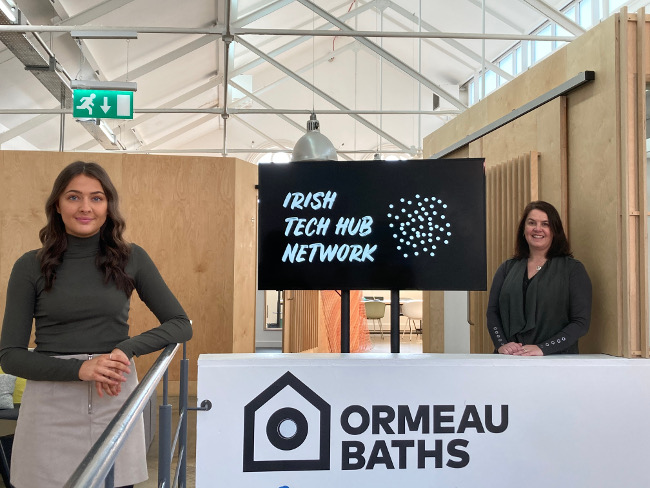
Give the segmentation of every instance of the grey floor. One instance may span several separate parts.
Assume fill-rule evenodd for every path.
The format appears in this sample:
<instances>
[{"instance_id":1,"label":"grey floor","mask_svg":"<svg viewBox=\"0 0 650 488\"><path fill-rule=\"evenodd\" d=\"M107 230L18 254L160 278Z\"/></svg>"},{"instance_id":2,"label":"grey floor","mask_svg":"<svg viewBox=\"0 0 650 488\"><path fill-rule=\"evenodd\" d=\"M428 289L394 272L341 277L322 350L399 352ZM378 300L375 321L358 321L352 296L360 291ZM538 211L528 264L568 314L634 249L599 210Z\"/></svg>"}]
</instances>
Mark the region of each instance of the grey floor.
<instances>
[{"instance_id":1,"label":"grey floor","mask_svg":"<svg viewBox=\"0 0 650 488\"><path fill-rule=\"evenodd\" d=\"M400 353L422 353L422 339L420 334L413 334L410 338L408 333L405 333L402 337L400 334ZM390 341L390 333L384 333L383 338L378 334L372 333L371 335L372 349L367 352L378 353L389 353L391 348Z\"/></svg>"},{"instance_id":2,"label":"grey floor","mask_svg":"<svg viewBox=\"0 0 650 488\"><path fill-rule=\"evenodd\" d=\"M196 459L196 418L197 412L191 410L188 414L187 467L186 487L190 488L195 487ZM149 474L149 479L145 482L136 485L137 488L154 488L158 486L158 446L159 438L157 434L152 443L147 456L147 462ZM173 397L169 396L168 400L173 409L173 413L172 417L176 420L172 428L172 437L176 431L178 410L178 397ZM188 405L192 407L196 406L196 397L188 397ZM174 459L171 467L172 485L176 467L176 459Z\"/></svg>"}]
</instances>

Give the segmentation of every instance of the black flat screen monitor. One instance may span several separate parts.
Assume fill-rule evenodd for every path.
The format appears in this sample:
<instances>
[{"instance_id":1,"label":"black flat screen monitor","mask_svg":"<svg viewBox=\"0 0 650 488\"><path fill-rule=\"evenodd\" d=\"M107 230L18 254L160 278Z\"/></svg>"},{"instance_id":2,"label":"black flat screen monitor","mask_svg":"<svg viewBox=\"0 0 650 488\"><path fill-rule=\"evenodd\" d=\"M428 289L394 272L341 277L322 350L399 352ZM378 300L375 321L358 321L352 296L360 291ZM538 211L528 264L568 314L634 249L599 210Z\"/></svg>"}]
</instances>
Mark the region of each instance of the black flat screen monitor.
<instances>
[{"instance_id":1,"label":"black flat screen monitor","mask_svg":"<svg viewBox=\"0 0 650 488\"><path fill-rule=\"evenodd\" d=\"M486 290L485 199L484 159L440 159L435 160L327 162L295 162L287 164L259 164L259 212L258 289L297 289Z\"/></svg>"}]
</instances>

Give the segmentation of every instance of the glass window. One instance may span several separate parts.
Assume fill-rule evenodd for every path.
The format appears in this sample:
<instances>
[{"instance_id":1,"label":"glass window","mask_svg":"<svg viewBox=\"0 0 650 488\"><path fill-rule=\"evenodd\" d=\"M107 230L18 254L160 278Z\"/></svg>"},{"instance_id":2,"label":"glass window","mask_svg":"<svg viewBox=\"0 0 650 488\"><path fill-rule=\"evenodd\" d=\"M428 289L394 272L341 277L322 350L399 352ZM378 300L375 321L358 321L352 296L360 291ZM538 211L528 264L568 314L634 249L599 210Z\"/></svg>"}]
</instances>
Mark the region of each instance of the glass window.
<instances>
[{"instance_id":1,"label":"glass window","mask_svg":"<svg viewBox=\"0 0 650 488\"><path fill-rule=\"evenodd\" d=\"M497 88L497 79L496 72L495 74L492 70L486 72L485 79L485 95L487 95L493 91Z\"/></svg>"},{"instance_id":2,"label":"glass window","mask_svg":"<svg viewBox=\"0 0 650 488\"><path fill-rule=\"evenodd\" d=\"M533 54L533 63L538 61L549 54L553 51L552 41L534 41ZM551 35L551 25L548 25L538 32L537 31L537 35L543 36L547 36Z\"/></svg>"},{"instance_id":3,"label":"glass window","mask_svg":"<svg viewBox=\"0 0 650 488\"><path fill-rule=\"evenodd\" d=\"M504 71L512 75L514 75L515 71L514 70L514 60L513 53L510 53L502 59L499 63L499 67Z\"/></svg>"},{"instance_id":4,"label":"glass window","mask_svg":"<svg viewBox=\"0 0 650 488\"><path fill-rule=\"evenodd\" d=\"M619 10L622 5L626 3L626 0L609 0L609 14Z\"/></svg>"},{"instance_id":5,"label":"glass window","mask_svg":"<svg viewBox=\"0 0 650 488\"><path fill-rule=\"evenodd\" d=\"M483 78L482 76L478 76L475 80L474 91L474 103L478 103L481 98L482 93L483 89Z\"/></svg>"},{"instance_id":6,"label":"glass window","mask_svg":"<svg viewBox=\"0 0 650 488\"><path fill-rule=\"evenodd\" d=\"M556 27L556 35L559 36L566 36L571 37L572 35L571 33L562 27L558 25ZM556 49L561 47L568 43L567 42L563 41L556 41Z\"/></svg>"},{"instance_id":7,"label":"glass window","mask_svg":"<svg viewBox=\"0 0 650 488\"><path fill-rule=\"evenodd\" d=\"M579 25L586 29L590 28L593 24L592 19L592 11L591 0L582 0L579 5L579 17L578 21Z\"/></svg>"},{"instance_id":8,"label":"glass window","mask_svg":"<svg viewBox=\"0 0 650 488\"><path fill-rule=\"evenodd\" d=\"M468 104L469 106L473 105L475 101L474 96L474 82L470 81L468 85Z\"/></svg>"},{"instance_id":9,"label":"glass window","mask_svg":"<svg viewBox=\"0 0 650 488\"><path fill-rule=\"evenodd\" d=\"M575 20L576 11L575 6L573 6L570 8L565 12L564 11L565 16L574 21L575 23L576 19Z\"/></svg>"},{"instance_id":10,"label":"glass window","mask_svg":"<svg viewBox=\"0 0 650 488\"><path fill-rule=\"evenodd\" d=\"M520 73L525 69L523 63L522 52L522 48L521 46L516 49L515 58L516 56L515 70L515 74L519 74Z\"/></svg>"}]
</instances>

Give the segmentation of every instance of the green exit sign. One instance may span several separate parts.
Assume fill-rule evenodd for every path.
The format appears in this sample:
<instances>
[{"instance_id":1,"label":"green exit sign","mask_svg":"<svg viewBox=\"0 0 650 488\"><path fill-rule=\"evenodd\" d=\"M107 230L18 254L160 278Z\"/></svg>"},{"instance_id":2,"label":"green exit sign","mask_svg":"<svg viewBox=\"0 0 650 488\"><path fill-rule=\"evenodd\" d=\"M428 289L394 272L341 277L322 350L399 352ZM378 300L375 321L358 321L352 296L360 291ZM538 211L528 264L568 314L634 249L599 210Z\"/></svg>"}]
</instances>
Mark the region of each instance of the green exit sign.
<instances>
[{"instance_id":1,"label":"green exit sign","mask_svg":"<svg viewBox=\"0 0 650 488\"><path fill-rule=\"evenodd\" d=\"M78 118L98 118L129 119L133 119L133 92L125 91L99 90L73 90L73 117Z\"/></svg>"}]
</instances>

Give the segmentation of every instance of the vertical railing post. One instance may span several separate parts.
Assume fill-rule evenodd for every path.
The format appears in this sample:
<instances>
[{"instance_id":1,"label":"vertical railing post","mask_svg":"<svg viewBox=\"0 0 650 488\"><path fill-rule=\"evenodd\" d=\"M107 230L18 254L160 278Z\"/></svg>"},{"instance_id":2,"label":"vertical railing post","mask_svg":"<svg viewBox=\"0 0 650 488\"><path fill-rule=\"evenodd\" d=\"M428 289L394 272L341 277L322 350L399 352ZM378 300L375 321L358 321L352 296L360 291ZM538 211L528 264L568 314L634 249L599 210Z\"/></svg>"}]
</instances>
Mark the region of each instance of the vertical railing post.
<instances>
[{"instance_id":1,"label":"vertical railing post","mask_svg":"<svg viewBox=\"0 0 650 488\"><path fill-rule=\"evenodd\" d=\"M391 353L400 353L400 311L399 294L399 290L391 290Z\"/></svg>"},{"instance_id":2,"label":"vertical railing post","mask_svg":"<svg viewBox=\"0 0 650 488\"><path fill-rule=\"evenodd\" d=\"M341 347L341 353L350 353L350 290L341 290L341 337L340 341Z\"/></svg>"},{"instance_id":3,"label":"vertical railing post","mask_svg":"<svg viewBox=\"0 0 650 488\"><path fill-rule=\"evenodd\" d=\"M179 399L179 412L181 423L179 434L179 449L178 447L179 458L178 462L179 466L179 488L186 488L186 470L187 448L187 417L188 413L187 409L188 403L188 379L189 361L186 354L186 345L184 342L183 347L183 358L180 364L180 376Z\"/></svg>"},{"instance_id":4,"label":"vertical railing post","mask_svg":"<svg viewBox=\"0 0 650 488\"><path fill-rule=\"evenodd\" d=\"M159 454L158 477L158 487L171 488L171 436L172 408L168 401L168 371L164 373L163 386L163 403L159 408Z\"/></svg>"},{"instance_id":5,"label":"vertical railing post","mask_svg":"<svg viewBox=\"0 0 650 488\"><path fill-rule=\"evenodd\" d=\"M113 464L107 475L105 479L104 486L106 488L114 488L114 464Z\"/></svg>"}]
</instances>

